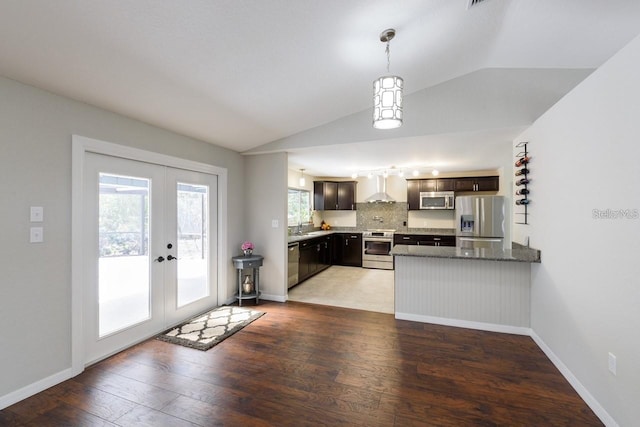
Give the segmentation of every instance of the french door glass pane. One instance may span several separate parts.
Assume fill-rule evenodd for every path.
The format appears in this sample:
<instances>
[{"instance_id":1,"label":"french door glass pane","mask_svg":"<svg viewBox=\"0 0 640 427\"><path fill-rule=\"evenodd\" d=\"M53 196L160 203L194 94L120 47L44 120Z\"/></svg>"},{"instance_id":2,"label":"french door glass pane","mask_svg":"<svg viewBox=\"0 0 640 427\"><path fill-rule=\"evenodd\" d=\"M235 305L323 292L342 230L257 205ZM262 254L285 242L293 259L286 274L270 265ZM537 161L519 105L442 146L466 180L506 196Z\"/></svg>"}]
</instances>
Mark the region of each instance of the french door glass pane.
<instances>
[{"instance_id":1,"label":"french door glass pane","mask_svg":"<svg viewBox=\"0 0 640 427\"><path fill-rule=\"evenodd\" d=\"M139 323L150 318L149 221L149 195L150 183L148 179L99 173L99 270L98 275L99 287L99 336L102 337L117 331Z\"/></svg>"},{"instance_id":2,"label":"french door glass pane","mask_svg":"<svg viewBox=\"0 0 640 427\"><path fill-rule=\"evenodd\" d=\"M177 228L178 232L177 241L177 256L178 260L177 273L177 306L179 307L209 296L208 263L209 256L208 252L209 224L208 200L209 192L208 186L185 183L178 183L177 190Z\"/></svg>"}]
</instances>

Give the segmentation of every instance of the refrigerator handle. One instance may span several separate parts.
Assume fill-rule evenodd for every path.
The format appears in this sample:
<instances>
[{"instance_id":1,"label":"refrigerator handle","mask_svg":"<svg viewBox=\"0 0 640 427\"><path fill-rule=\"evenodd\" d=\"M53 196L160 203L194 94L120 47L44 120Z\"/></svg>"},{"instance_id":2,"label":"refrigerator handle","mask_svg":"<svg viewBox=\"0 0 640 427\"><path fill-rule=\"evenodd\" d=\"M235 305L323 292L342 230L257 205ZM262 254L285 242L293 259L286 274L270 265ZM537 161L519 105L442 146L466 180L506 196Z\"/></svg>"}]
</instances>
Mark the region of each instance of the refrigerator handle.
<instances>
[{"instance_id":1,"label":"refrigerator handle","mask_svg":"<svg viewBox=\"0 0 640 427\"><path fill-rule=\"evenodd\" d=\"M485 211L485 199L483 198L480 199L481 209L481 236L485 236L485 230L484 232L486 218Z\"/></svg>"}]
</instances>

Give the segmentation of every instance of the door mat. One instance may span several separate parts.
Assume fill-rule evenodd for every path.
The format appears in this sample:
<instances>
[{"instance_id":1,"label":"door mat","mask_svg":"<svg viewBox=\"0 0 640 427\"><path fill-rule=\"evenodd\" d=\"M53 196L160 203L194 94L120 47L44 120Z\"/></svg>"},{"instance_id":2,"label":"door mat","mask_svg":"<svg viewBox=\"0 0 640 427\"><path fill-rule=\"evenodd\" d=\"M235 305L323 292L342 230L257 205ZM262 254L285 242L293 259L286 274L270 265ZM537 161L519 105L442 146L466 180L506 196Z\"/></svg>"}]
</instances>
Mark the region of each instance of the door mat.
<instances>
[{"instance_id":1,"label":"door mat","mask_svg":"<svg viewBox=\"0 0 640 427\"><path fill-rule=\"evenodd\" d=\"M169 330L157 336L156 338L163 341L205 351L211 348L252 322L265 314L265 313L235 306L221 306L196 317L185 323Z\"/></svg>"}]
</instances>

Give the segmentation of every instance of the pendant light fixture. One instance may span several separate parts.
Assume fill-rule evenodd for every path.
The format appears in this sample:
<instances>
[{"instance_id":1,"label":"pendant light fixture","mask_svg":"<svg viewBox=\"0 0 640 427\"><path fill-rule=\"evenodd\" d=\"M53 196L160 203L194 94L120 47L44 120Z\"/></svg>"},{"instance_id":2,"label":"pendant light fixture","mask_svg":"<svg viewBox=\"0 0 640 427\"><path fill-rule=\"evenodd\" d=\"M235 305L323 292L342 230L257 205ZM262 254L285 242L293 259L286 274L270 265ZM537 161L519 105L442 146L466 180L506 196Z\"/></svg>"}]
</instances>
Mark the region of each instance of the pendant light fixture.
<instances>
[{"instance_id":1,"label":"pendant light fixture","mask_svg":"<svg viewBox=\"0 0 640 427\"><path fill-rule=\"evenodd\" d=\"M304 187L306 185L306 181L304 175L304 170L306 169L300 169L301 174L299 180L299 185L300 187Z\"/></svg>"},{"instance_id":2,"label":"pendant light fixture","mask_svg":"<svg viewBox=\"0 0 640 427\"><path fill-rule=\"evenodd\" d=\"M395 36L395 29L386 29L380 35L380 41L386 43L387 67L387 75L381 77L373 82L374 94L373 127L377 129L390 129L400 127L403 122L403 109L402 104L404 82L400 76L389 75L390 57L390 42Z\"/></svg>"}]
</instances>

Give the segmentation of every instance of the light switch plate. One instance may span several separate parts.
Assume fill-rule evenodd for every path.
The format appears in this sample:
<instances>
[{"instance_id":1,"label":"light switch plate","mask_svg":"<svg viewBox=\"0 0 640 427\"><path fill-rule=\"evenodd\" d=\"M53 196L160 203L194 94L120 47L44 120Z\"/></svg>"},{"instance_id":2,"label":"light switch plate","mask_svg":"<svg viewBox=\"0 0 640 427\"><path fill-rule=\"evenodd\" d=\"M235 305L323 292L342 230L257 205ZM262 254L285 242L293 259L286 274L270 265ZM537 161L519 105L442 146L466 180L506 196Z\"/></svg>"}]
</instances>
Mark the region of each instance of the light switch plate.
<instances>
[{"instance_id":1,"label":"light switch plate","mask_svg":"<svg viewBox=\"0 0 640 427\"><path fill-rule=\"evenodd\" d=\"M30 208L30 221L33 222L43 222L43 207L39 206L33 206L31 207Z\"/></svg>"},{"instance_id":2,"label":"light switch plate","mask_svg":"<svg viewBox=\"0 0 640 427\"><path fill-rule=\"evenodd\" d=\"M43 227L31 227L30 230L30 243L42 243L44 240L43 231Z\"/></svg>"}]
</instances>

